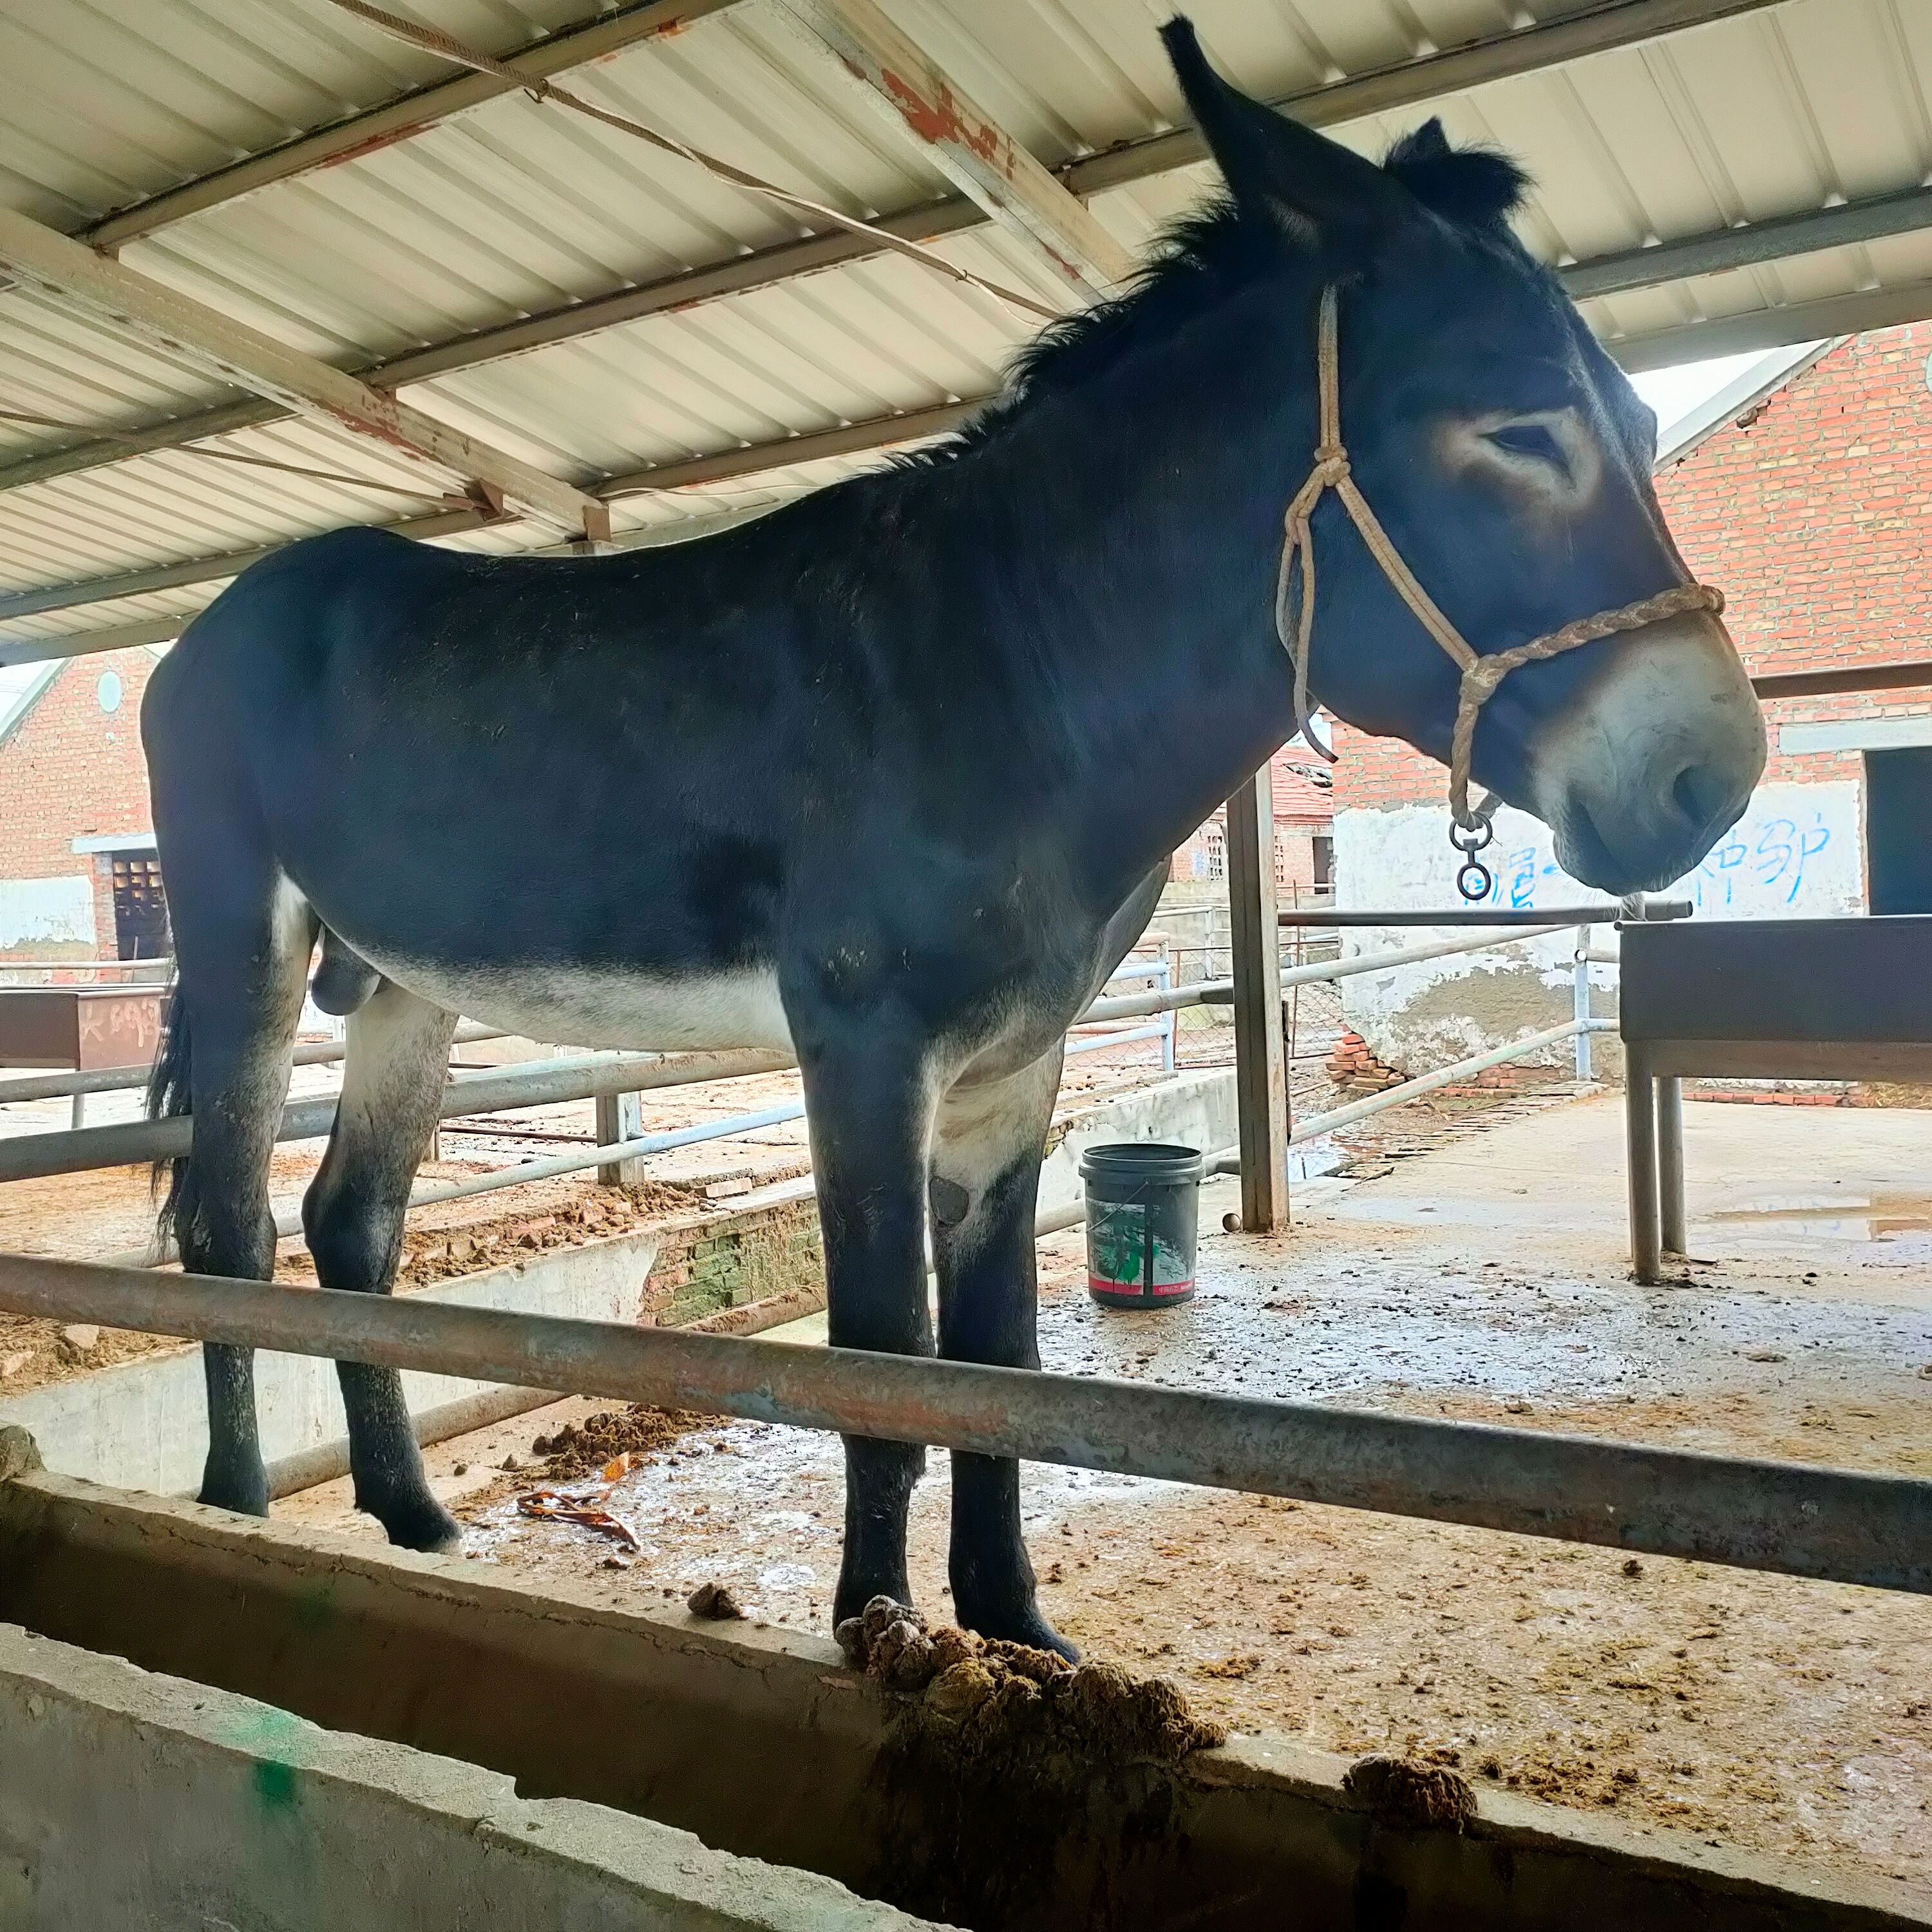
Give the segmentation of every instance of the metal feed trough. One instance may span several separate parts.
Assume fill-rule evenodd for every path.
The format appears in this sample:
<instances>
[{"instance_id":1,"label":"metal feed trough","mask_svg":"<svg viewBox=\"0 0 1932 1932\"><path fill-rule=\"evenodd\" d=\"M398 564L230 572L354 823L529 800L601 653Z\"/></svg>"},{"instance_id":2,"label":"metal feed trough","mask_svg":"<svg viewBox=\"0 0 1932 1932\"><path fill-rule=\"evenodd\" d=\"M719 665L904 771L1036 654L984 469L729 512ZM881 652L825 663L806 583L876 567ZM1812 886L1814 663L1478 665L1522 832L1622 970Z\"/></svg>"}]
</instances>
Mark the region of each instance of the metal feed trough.
<instances>
[{"instance_id":1,"label":"metal feed trough","mask_svg":"<svg viewBox=\"0 0 1932 1932\"><path fill-rule=\"evenodd\" d=\"M1684 1076L1790 1081L1844 1080L1932 1081L1932 916L1896 915L1852 918L1714 922L1675 929L1634 924L1623 930L1621 1029L1625 1048L1629 1205L1633 1273L1641 1284L1659 1280L1663 1255L1686 1252L1681 1081Z\"/></svg>"}]
</instances>

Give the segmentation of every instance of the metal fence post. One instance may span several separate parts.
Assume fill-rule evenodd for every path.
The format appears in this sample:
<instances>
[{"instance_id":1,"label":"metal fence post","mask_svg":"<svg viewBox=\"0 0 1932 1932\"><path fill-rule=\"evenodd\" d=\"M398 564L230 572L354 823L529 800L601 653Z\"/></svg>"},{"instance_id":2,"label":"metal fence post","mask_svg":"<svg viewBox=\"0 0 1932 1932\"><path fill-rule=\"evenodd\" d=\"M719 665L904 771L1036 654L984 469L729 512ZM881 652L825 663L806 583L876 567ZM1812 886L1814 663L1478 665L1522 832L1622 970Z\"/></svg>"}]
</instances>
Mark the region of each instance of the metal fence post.
<instances>
[{"instance_id":1,"label":"metal fence post","mask_svg":"<svg viewBox=\"0 0 1932 1932\"><path fill-rule=\"evenodd\" d=\"M1178 1010L1170 1006L1163 1014L1161 1039L1162 1062L1163 1072L1174 1073L1177 1066ZM1160 969L1156 984L1164 992L1172 992L1174 985L1172 959L1168 941L1164 938L1160 943Z\"/></svg>"},{"instance_id":2,"label":"metal fence post","mask_svg":"<svg viewBox=\"0 0 1932 1932\"><path fill-rule=\"evenodd\" d=\"M1590 957L1592 928L1586 925L1578 928L1574 968L1573 1018L1580 1023L1587 1023L1591 1018ZM1580 1025L1574 1040L1574 1077L1579 1083L1588 1083L1594 1078L1590 1035L1586 1025Z\"/></svg>"},{"instance_id":3,"label":"metal fence post","mask_svg":"<svg viewBox=\"0 0 1932 1932\"><path fill-rule=\"evenodd\" d=\"M1288 1226L1288 1087L1283 1035L1274 854L1274 812L1271 766L1265 764L1227 801L1227 862L1236 1054L1236 1095L1240 1135L1243 1228L1249 1232L1276 1232Z\"/></svg>"}]
</instances>

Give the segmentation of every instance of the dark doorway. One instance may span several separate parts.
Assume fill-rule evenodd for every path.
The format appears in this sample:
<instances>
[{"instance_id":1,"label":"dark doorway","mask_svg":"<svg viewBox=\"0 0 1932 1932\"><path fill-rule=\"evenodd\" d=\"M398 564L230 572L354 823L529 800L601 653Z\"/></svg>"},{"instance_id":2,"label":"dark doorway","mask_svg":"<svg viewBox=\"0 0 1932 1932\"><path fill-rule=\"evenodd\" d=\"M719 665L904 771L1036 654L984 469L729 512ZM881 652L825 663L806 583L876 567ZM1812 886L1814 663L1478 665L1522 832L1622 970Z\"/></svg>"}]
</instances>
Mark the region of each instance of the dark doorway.
<instances>
[{"instance_id":1,"label":"dark doorway","mask_svg":"<svg viewBox=\"0 0 1932 1932\"><path fill-rule=\"evenodd\" d=\"M112 895L118 957L123 960L162 958L170 952L170 934L159 863L152 856L140 854L115 854L112 858Z\"/></svg>"},{"instance_id":2,"label":"dark doorway","mask_svg":"<svg viewBox=\"0 0 1932 1932\"><path fill-rule=\"evenodd\" d=\"M1873 914L1932 914L1932 746L1869 752L1865 754L1865 845L1870 908Z\"/></svg>"}]
</instances>

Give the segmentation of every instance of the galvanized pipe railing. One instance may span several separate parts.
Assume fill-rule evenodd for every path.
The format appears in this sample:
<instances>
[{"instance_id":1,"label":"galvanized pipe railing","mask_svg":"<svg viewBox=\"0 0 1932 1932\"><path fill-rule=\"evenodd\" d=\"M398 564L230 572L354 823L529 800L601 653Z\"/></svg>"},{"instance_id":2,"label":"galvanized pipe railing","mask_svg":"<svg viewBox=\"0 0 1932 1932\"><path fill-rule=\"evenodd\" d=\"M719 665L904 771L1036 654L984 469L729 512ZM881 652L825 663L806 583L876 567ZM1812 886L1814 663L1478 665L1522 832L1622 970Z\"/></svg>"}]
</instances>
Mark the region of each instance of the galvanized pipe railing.
<instances>
[{"instance_id":1,"label":"galvanized pipe railing","mask_svg":"<svg viewBox=\"0 0 1932 1932\"><path fill-rule=\"evenodd\" d=\"M1504 940L1493 937L1442 940L1283 969L1279 976L1281 987L1331 981L1383 971L1431 959L1482 951L1564 930L1561 923L1537 925L1514 932ZM1096 1000L1082 1017L1082 1022L1147 1015L1192 1006L1227 1004L1233 997L1232 978L1188 983L1170 992L1118 996Z\"/></svg>"},{"instance_id":2,"label":"galvanized pipe railing","mask_svg":"<svg viewBox=\"0 0 1932 1932\"><path fill-rule=\"evenodd\" d=\"M20 1314L459 1376L477 1380L747 1418L767 1423L1111 1472L1882 1588L1932 1594L1932 1484L1918 1479L1713 1455L1588 1437L1203 1393L1093 1378L756 1341L393 1298L0 1256L0 1308Z\"/></svg>"},{"instance_id":3,"label":"galvanized pipe railing","mask_svg":"<svg viewBox=\"0 0 1932 1932\"><path fill-rule=\"evenodd\" d=\"M439 1118L561 1103L614 1093L640 1091L788 1070L795 1064L788 1052L754 1049L716 1052L584 1054L459 1076L444 1088ZM0 1139L0 1182L138 1163L184 1154L191 1142L192 1118L182 1116ZM277 1132L278 1141L318 1138L330 1132L338 1102L333 1094L288 1103Z\"/></svg>"},{"instance_id":4,"label":"galvanized pipe railing","mask_svg":"<svg viewBox=\"0 0 1932 1932\"><path fill-rule=\"evenodd\" d=\"M1509 908L1479 906L1399 910L1285 908L1276 915L1281 926L1310 928L1442 926L1529 927L1610 924L1636 916L1648 921L1678 920L1691 916L1694 908L1689 899L1644 899L1640 909L1616 904Z\"/></svg>"},{"instance_id":5,"label":"galvanized pipe railing","mask_svg":"<svg viewBox=\"0 0 1932 1932\"><path fill-rule=\"evenodd\" d=\"M406 1204L409 1211L689 1146L752 1132L803 1118L805 1106L801 1099L758 1112L523 1162L455 1180L430 1183L414 1189ZM176 1245L170 1240L164 1247L120 1251L105 1258L106 1265L137 1268L160 1267L179 1258ZM299 1207L277 1211L273 1222L278 1240L302 1234L304 1228Z\"/></svg>"},{"instance_id":6,"label":"galvanized pipe railing","mask_svg":"<svg viewBox=\"0 0 1932 1932\"><path fill-rule=\"evenodd\" d=\"M67 1070L0 1079L0 1105L146 1088L151 1075L152 1065L130 1065L81 1071ZM344 1059L347 1048L343 1040L299 1042L293 1050L292 1064L298 1066L334 1064ZM507 1037L505 1030L465 1022L458 1027L454 1043L460 1045Z\"/></svg>"}]
</instances>

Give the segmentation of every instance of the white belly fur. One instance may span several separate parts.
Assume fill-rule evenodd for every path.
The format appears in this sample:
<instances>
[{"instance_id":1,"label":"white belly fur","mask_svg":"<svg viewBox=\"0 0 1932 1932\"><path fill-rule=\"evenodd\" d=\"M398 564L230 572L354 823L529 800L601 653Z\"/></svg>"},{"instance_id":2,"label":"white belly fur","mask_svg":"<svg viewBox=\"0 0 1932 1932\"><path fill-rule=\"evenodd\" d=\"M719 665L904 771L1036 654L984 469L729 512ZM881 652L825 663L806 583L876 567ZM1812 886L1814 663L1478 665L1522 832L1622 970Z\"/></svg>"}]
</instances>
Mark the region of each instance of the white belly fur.
<instances>
[{"instance_id":1,"label":"white belly fur","mask_svg":"<svg viewBox=\"0 0 1932 1932\"><path fill-rule=\"evenodd\" d=\"M748 968L677 979L564 967L467 968L456 964L386 957L365 950L362 956L395 984L463 1017L542 1042L590 1048L622 1048L644 1051L761 1048L791 1051L792 1041L773 973Z\"/></svg>"}]
</instances>

